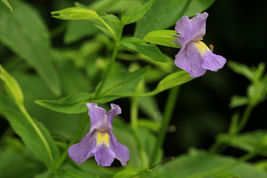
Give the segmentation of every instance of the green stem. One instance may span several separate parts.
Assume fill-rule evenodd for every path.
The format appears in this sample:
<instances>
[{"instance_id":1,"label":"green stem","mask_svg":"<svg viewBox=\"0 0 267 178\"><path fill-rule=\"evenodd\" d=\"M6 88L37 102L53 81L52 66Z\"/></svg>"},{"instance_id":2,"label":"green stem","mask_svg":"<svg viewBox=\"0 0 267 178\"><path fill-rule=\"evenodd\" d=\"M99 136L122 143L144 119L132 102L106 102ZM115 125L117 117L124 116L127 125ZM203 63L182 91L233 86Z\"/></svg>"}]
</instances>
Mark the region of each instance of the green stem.
<instances>
[{"instance_id":1,"label":"green stem","mask_svg":"<svg viewBox=\"0 0 267 178\"><path fill-rule=\"evenodd\" d=\"M152 167L155 163L156 159L165 138L168 127L173 111L175 105L176 99L178 95L179 89L178 85L177 87L172 88L169 93L168 100L167 98L167 103L165 107L163 119L159 133L159 137L156 141L150 163L150 167Z\"/></svg>"},{"instance_id":2,"label":"green stem","mask_svg":"<svg viewBox=\"0 0 267 178\"><path fill-rule=\"evenodd\" d=\"M240 122L239 127L237 131L237 134L239 132L244 128L248 121L250 115L253 108L253 105L249 105L251 104L247 105L247 106L243 115Z\"/></svg>"},{"instance_id":3,"label":"green stem","mask_svg":"<svg viewBox=\"0 0 267 178\"><path fill-rule=\"evenodd\" d=\"M53 170L54 172L58 170L61 165L62 165L66 158L68 154L68 148L76 142L80 137L83 132L84 129L88 120L88 116L86 115L87 116L83 117L81 121L77 131L72 139L65 150L64 151L60 157L56 165Z\"/></svg>"},{"instance_id":4,"label":"green stem","mask_svg":"<svg viewBox=\"0 0 267 178\"><path fill-rule=\"evenodd\" d=\"M237 134L242 131L245 126L247 123L250 115L253 109L253 105L248 104L246 108L242 117L241 120L238 125L239 125L235 133L230 133L231 130L229 128L228 134L233 136ZM221 152L228 146L226 145L222 145L222 143L217 139L214 145L211 147L210 152L213 153L217 152Z\"/></svg>"},{"instance_id":5,"label":"green stem","mask_svg":"<svg viewBox=\"0 0 267 178\"><path fill-rule=\"evenodd\" d=\"M142 165L143 169L144 167L147 168L148 166L148 162L147 155L146 153L143 145L141 139L139 132L138 125L138 97L133 97L131 101L131 126L135 137L137 142L138 149L140 152Z\"/></svg>"},{"instance_id":6,"label":"green stem","mask_svg":"<svg viewBox=\"0 0 267 178\"><path fill-rule=\"evenodd\" d=\"M99 95L103 87L103 86L107 79L108 75L109 74L113 64L117 56L118 51L119 47L119 43L117 42L116 41L115 45L111 59L109 62L108 66L105 72L102 80L99 85L99 88L98 86L95 93L95 97L96 99Z\"/></svg>"},{"instance_id":7,"label":"green stem","mask_svg":"<svg viewBox=\"0 0 267 178\"><path fill-rule=\"evenodd\" d=\"M252 153L249 153L240 158L236 161L233 162L217 168L213 169L209 171L204 172L187 177L190 178L201 178L215 175L220 173L224 171L232 168L236 166L242 162L246 161L250 159L256 155L256 153L254 152L250 152Z\"/></svg>"},{"instance_id":8,"label":"green stem","mask_svg":"<svg viewBox=\"0 0 267 178\"><path fill-rule=\"evenodd\" d=\"M53 165L54 161L54 159L50 148L48 143L43 134L39 128L31 117L28 113L25 107L23 106L25 105L18 105L19 108L24 115L32 126L36 132L37 134L40 138L44 145L46 149L50 160L52 165Z\"/></svg>"}]
</instances>

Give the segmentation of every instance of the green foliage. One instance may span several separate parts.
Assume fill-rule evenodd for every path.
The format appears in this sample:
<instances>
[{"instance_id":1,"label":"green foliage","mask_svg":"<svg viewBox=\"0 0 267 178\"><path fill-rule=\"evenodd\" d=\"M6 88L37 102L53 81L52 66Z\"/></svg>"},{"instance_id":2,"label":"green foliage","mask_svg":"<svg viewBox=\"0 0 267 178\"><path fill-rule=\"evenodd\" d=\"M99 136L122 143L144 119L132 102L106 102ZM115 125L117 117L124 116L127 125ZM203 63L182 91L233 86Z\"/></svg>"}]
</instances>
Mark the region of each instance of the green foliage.
<instances>
[{"instance_id":1,"label":"green foliage","mask_svg":"<svg viewBox=\"0 0 267 178\"><path fill-rule=\"evenodd\" d=\"M258 130L258 131L246 133L238 135L229 135L225 134L219 135L218 139L222 142L226 143L232 146L246 151L264 155L265 157L267 154L267 150L266 152L267 144L267 132Z\"/></svg>"},{"instance_id":2,"label":"green foliage","mask_svg":"<svg viewBox=\"0 0 267 178\"><path fill-rule=\"evenodd\" d=\"M151 170L145 168L141 168L137 169L138 168L133 169L129 168L130 169L126 169L119 172L115 175L114 176L113 178L122 178L120 177L128 178L137 177L135 178L147 177L148 175L151 171Z\"/></svg>"},{"instance_id":3,"label":"green foliage","mask_svg":"<svg viewBox=\"0 0 267 178\"><path fill-rule=\"evenodd\" d=\"M121 19L122 23L126 25L126 24L130 24L135 22L143 18L143 17L151 7L153 4L155 0L149 0L149 1L143 4L129 9L129 10L122 14L122 18Z\"/></svg>"},{"instance_id":4,"label":"green foliage","mask_svg":"<svg viewBox=\"0 0 267 178\"><path fill-rule=\"evenodd\" d=\"M142 38L148 33L155 30L161 30L169 27L175 24L177 20L177 19L181 18L184 14L195 15L196 12L200 12L204 10L210 6L214 1L215 0L204 0L206 1L200 0L156 0L155 2L147 13L147 15L139 21L138 20L137 25L135 31L135 37ZM201 3L201 6L197 5Z\"/></svg>"},{"instance_id":5,"label":"green foliage","mask_svg":"<svg viewBox=\"0 0 267 178\"><path fill-rule=\"evenodd\" d=\"M24 97L20 87L15 79L0 65L0 79L4 82L6 89L7 92L10 96L15 101L18 106L23 105L23 103Z\"/></svg>"},{"instance_id":6,"label":"green foliage","mask_svg":"<svg viewBox=\"0 0 267 178\"><path fill-rule=\"evenodd\" d=\"M137 38L129 37L131 38L126 38L122 39L121 43L123 47L127 48L134 51L142 54L149 57L153 60L161 62L168 62L168 58L156 47L156 45L145 43L144 41Z\"/></svg>"},{"instance_id":7,"label":"green foliage","mask_svg":"<svg viewBox=\"0 0 267 178\"><path fill-rule=\"evenodd\" d=\"M180 157L161 166L154 168L152 172L154 177L160 178L161 177L175 177L179 178L190 177L194 178L207 177L213 177L217 175L219 176L223 172L230 173L237 176L244 178L255 178L253 177L263 178L267 176L267 173L259 170L255 168L250 164L241 162L237 162L237 160L230 157L226 157L207 153L199 151L193 151L192 153L181 156ZM238 164L234 167L227 168L226 165L234 164L234 163ZM224 166L226 169L222 169Z\"/></svg>"},{"instance_id":8,"label":"green foliage","mask_svg":"<svg viewBox=\"0 0 267 178\"><path fill-rule=\"evenodd\" d=\"M13 13L9 12L5 7L0 6L0 41L6 45L22 58L27 61L30 65L36 69L38 73L46 83L51 90L55 95L59 95L61 92L59 80L55 67L53 64L54 57L52 56L51 51L50 41L48 32L42 20L37 12L29 5L21 1L17 0L12 2L12 4L14 11Z\"/></svg>"},{"instance_id":9,"label":"green foliage","mask_svg":"<svg viewBox=\"0 0 267 178\"><path fill-rule=\"evenodd\" d=\"M97 19L99 18L98 14L94 11L86 8L78 7L70 7L72 8L67 8L59 11L55 11L51 12L52 17L65 20L84 20Z\"/></svg>"},{"instance_id":10,"label":"green foliage","mask_svg":"<svg viewBox=\"0 0 267 178\"><path fill-rule=\"evenodd\" d=\"M1 3L5 3L3 4L7 6L5 7L8 7L11 12L13 12L13 9L11 5L8 0L0 0L3 2Z\"/></svg>"},{"instance_id":11,"label":"green foliage","mask_svg":"<svg viewBox=\"0 0 267 178\"><path fill-rule=\"evenodd\" d=\"M152 31L145 35L147 36L144 37L144 41L148 42L153 44L166 46L168 47L179 48L179 46L174 41L179 39L173 36L177 35L177 32L173 30L158 30L156 31Z\"/></svg>"}]
</instances>

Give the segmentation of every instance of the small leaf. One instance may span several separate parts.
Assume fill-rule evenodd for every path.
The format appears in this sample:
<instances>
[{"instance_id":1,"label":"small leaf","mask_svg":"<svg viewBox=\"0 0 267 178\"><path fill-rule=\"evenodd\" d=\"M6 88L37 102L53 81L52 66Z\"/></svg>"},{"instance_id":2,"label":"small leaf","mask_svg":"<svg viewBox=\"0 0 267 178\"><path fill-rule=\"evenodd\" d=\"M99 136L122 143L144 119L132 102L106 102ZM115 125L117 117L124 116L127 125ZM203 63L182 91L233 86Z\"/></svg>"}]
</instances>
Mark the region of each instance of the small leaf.
<instances>
[{"instance_id":1,"label":"small leaf","mask_svg":"<svg viewBox=\"0 0 267 178\"><path fill-rule=\"evenodd\" d=\"M230 107L232 108L242 106L248 104L249 100L247 97L241 96L234 96L231 98Z\"/></svg>"},{"instance_id":2,"label":"small leaf","mask_svg":"<svg viewBox=\"0 0 267 178\"><path fill-rule=\"evenodd\" d=\"M167 62L169 61L167 57L158 49L156 45L152 44L145 43L144 41L137 38L130 37L132 38L124 38L121 42L122 46L123 46L129 49L142 54L156 61L163 62Z\"/></svg>"},{"instance_id":3,"label":"small leaf","mask_svg":"<svg viewBox=\"0 0 267 178\"><path fill-rule=\"evenodd\" d=\"M86 8L78 7L72 7L57 11L55 11L51 12L52 17L65 20L86 20L95 19L99 18L98 14L94 11Z\"/></svg>"},{"instance_id":4,"label":"small leaf","mask_svg":"<svg viewBox=\"0 0 267 178\"><path fill-rule=\"evenodd\" d=\"M174 30L156 30L158 31L153 31L148 33L144 38L144 41L154 44L159 45L170 47L177 48L181 48L174 42L179 39L178 38L173 36L177 35L177 32Z\"/></svg>"},{"instance_id":5,"label":"small leaf","mask_svg":"<svg viewBox=\"0 0 267 178\"><path fill-rule=\"evenodd\" d=\"M267 156L267 132L265 131L258 130L258 131L251 132L238 135L234 135L223 134L219 135L218 139L223 142L229 144L234 147L239 149L244 150L248 152L256 152L265 156Z\"/></svg>"},{"instance_id":6,"label":"small leaf","mask_svg":"<svg viewBox=\"0 0 267 178\"><path fill-rule=\"evenodd\" d=\"M13 9L8 0L1 0L9 9L12 13L13 11Z\"/></svg>"},{"instance_id":7,"label":"small leaf","mask_svg":"<svg viewBox=\"0 0 267 178\"><path fill-rule=\"evenodd\" d=\"M23 105L24 97L20 87L15 79L0 65L0 80L1 78L4 83L6 88L6 91L15 102L18 106Z\"/></svg>"},{"instance_id":8,"label":"small leaf","mask_svg":"<svg viewBox=\"0 0 267 178\"><path fill-rule=\"evenodd\" d=\"M157 132L159 131L160 127L160 122L148 120L140 119L138 121L138 126L141 127L146 128L152 131Z\"/></svg>"},{"instance_id":9,"label":"small leaf","mask_svg":"<svg viewBox=\"0 0 267 178\"><path fill-rule=\"evenodd\" d=\"M233 71L246 77L251 81L253 82L255 80L255 76L253 72L250 68L243 64L238 63L233 61L228 61L228 65Z\"/></svg>"},{"instance_id":10,"label":"small leaf","mask_svg":"<svg viewBox=\"0 0 267 178\"><path fill-rule=\"evenodd\" d=\"M124 13L123 12L121 20L124 25L133 23L143 18L143 17L151 7L155 0L149 0L149 1L143 4L136 7L134 7L130 9Z\"/></svg>"},{"instance_id":11,"label":"small leaf","mask_svg":"<svg viewBox=\"0 0 267 178\"><path fill-rule=\"evenodd\" d=\"M113 178L129 178L138 177L142 178L140 177L144 177L148 176L148 174L152 171L146 168L128 168L126 169L125 169L115 174Z\"/></svg>"},{"instance_id":12,"label":"small leaf","mask_svg":"<svg viewBox=\"0 0 267 178\"><path fill-rule=\"evenodd\" d=\"M181 85L188 82L192 80L194 78L191 78L187 72L183 71L179 71L174 73L173 73L169 75L160 81L157 86L154 90L146 94L147 95L154 95L163 91L174 87L177 86Z\"/></svg>"}]
</instances>

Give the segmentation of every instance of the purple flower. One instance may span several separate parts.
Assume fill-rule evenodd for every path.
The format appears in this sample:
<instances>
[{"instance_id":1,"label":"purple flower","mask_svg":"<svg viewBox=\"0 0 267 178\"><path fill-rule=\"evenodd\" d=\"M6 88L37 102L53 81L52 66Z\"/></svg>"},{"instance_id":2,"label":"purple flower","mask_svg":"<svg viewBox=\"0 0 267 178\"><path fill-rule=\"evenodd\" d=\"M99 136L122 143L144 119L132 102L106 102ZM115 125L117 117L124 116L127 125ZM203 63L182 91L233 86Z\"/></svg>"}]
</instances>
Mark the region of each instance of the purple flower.
<instances>
[{"instance_id":1,"label":"purple flower","mask_svg":"<svg viewBox=\"0 0 267 178\"><path fill-rule=\"evenodd\" d=\"M112 132L112 121L115 116L121 113L121 108L115 104L111 104L111 109L107 115L104 109L93 103L86 103L89 111L89 115L91 120L91 126L89 131L87 135L78 143L71 146L68 150L69 155L73 160L79 164L81 164L89 158L94 156L99 166L110 166L115 158L119 160L123 166L126 166L126 162L129 160L129 151L127 147L119 143L116 138Z\"/></svg>"},{"instance_id":2,"label":"purple flower","mask_svg":"<svg viewBox=\"0 0 267 178\"><path fill-rule=\"evenodd\" d=\"M176 36L179 38L176 42L181 48L177 55L175 57L175 65L189 73L191 77L198 77L203 75L207 70L216 71L224 66L226 62L225 58L219 55L214 54L205 44L201 41L203 36L205 35L206 29L206 20L209 14L205 12L201 14L198 13L195 18L189 19L187 15L178 20L175 27L176 32L180 34Z\"/></svg>"}]
</instances>

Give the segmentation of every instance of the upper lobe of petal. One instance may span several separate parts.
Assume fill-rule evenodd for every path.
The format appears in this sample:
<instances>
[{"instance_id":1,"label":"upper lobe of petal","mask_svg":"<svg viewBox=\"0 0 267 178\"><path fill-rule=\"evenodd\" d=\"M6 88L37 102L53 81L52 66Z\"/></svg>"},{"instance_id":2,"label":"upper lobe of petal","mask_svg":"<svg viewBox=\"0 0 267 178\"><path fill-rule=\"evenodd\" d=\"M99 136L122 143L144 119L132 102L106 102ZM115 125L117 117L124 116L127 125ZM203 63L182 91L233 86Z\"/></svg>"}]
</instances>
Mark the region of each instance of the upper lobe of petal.
<instances>
[{"instance_id":1,"label":"upper lobe of petal","mask_svg":"<svg viewBox=\"0 0 267 178\"><path fill-rule=\"evenodd\" d=\"M111 123L113 119L116 115L122 114L121 113L121 108L119 107L120 106L112 103L110 104L111 108L111 109L108 113L108 119Z\"/></svg>"},{"instance_id":2,"label":"upper lobe of petal","mask_svg":"<svg viewBox=\"0 0 267 178\"><path fill-rule=\"evenodd\" d=\"M190 19L189 20L188 16L184 16L179 20L177 22L175 28L176 32L179 33L177 43L181 47L191 41L199 41L205 35L206 29L206 20L208 16L208 13L205 12L201 14L198 13L194 18Z\"/></svg>"},{"instance_id":3,"label":"upper lobe of petal","mask_svg":"<svg viewBox=\"0 0 267 178\"><path fill-rule=\"evenodd\" d=\"M88 113L90 117L91 123L91 128L93 128L96 123L103 121L106 117L106 111L102 108L97 105L98 104L92 103L86 103L86 104L88 108Z\"/></svg>"}]
</instances>

